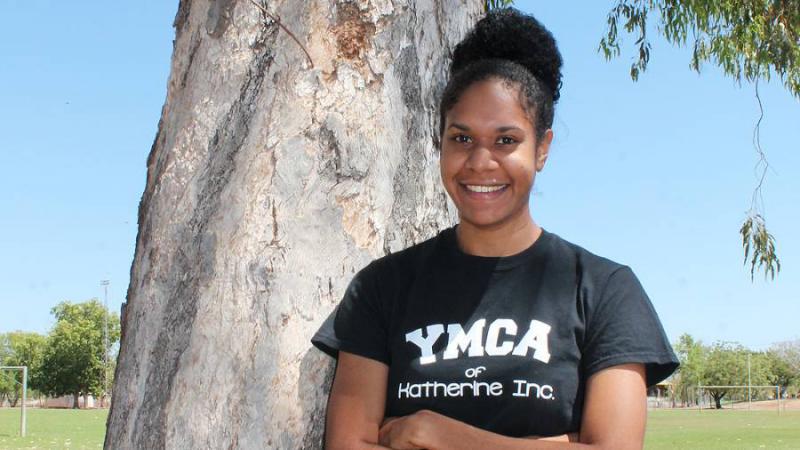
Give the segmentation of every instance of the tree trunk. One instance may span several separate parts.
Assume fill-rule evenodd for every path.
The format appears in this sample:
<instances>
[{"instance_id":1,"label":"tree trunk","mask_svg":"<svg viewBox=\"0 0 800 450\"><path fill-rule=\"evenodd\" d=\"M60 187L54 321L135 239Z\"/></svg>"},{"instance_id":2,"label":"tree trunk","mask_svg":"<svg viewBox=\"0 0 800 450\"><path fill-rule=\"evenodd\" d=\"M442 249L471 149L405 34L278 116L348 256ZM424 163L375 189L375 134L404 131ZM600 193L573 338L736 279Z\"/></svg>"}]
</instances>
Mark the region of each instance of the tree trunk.
<instances>
[{"instance_id":1,"label":"tree trunk","mask_svg":"<svg viewBox=\"0 0 800 450\"><path fill-rule=\"evenodd\" d=\"M77 392L76 391L73 395L73 404L72 408L75 409L79 409L79 393Z\"/></svg>"},{"instance_id":2,"label":"tree trunk","mask_svg":"<svg viewBox=\"0 0 800 450\"><path fill-rule=\"evenodd\" d=\"M182 0L175 20L176 38L166 101L148 163L147 183L139 209L139 230L123 318L123 327L105 448L321 448L326 397L332 375L332 361L309 345L310 336L334 307L353 273L374 258L427 238L455 220L439 181L437 104L452 47L479 16L484 2L475 0L258 1L300 41L303 47L249 0Z\"/></svg>"},{"instance_id":3,"label":"tree trunk","mask_svg":"<svg viewBox=\"0 0 800 450\"><path fill-rule=\"evenodd\" d=\"M721 401L722 397L723 399L724 393L720 394L713 394L712 392L712 397L714 398L715 404L715 409L722 409Z\"/></svg>"}]
</instances>

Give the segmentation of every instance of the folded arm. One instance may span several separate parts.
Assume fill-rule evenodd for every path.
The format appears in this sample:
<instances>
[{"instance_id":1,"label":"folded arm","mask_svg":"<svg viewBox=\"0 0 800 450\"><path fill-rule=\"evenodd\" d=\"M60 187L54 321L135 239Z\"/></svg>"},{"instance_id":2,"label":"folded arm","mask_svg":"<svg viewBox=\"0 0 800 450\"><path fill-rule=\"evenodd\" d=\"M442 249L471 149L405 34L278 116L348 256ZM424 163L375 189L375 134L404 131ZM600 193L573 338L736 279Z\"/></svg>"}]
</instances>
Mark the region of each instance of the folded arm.
<instances>
[{"instance_id":1,"label":"folded arm","mask_svg":"<svg viewBox=\"0 0 800 450\"><path fill-rule=\"evenodd\" d=\"M426 449L430 450L469 449L525 450L530 449L642 449L646 414L646 390L643 364L630 364L612 367L596 373L588 379L580 436L566 435L543 439L511 438L483 430L431 411L420 411L412 415L384 420L388 367L383 363L341 351L329 400L326 427L326 448L330 450L345 449Z\"/></svg>"},{"instance_id":2,"label":"folded arm","mask_svg":"<svg viewBox=\"0 0 800 450\"><path fill-rule=\"evenodd\" d=\"M581 427L577 443L568 435L550 439L539 439L513 438L486 431L431 411L420 411L414 414L390 420L380 429L380 443L391 448L422 448L434 450L460 449L464 450L489 448L500 450L612 449L616 450L641 449L643 445L646 415L646 389L644 368L642 364L627 364L609 368L596 373L588 380Z\"/></svg>"},{"instance_id":3,"label":"folded arm","mask_svg":"<svg viewBox=\"0 0 800 450\"><path fill-rule=\"evenodd\" d=\"M388 376L388 367L380 362L345 352L339 352L336 371L328 402L326 424L325 448L329 450L352 450L383 449L388 448L378 445L378 433L384 418L386 388Z\"/></svg>"}]
</instances>

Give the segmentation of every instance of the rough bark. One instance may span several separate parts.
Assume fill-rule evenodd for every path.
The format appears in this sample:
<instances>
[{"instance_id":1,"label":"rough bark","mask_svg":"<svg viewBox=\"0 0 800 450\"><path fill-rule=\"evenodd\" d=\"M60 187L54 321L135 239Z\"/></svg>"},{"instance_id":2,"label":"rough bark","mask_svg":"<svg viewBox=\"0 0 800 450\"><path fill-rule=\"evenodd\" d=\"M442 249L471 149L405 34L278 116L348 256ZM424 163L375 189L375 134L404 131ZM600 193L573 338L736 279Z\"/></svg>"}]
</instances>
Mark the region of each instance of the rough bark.
<instances>
[{"instance_id":1,"label":"rough bark","mask_svg":"<svg viewBox=\"0 0 800 450\"><path fill-rule=\"evenodd\" d=\"M332 360L310 346L309 337L336 304L353 273L374 258L424 239L454 221L438 176L436 99L442 88L450 50L480 14L483 2L474 0L273 1L260 3L296 36L313 60L313 67L299 44L248 0L182 0L175 19L176 37L166 100L148 162L147 184L139 207L139 230L123 318L123 329L105 448L321 448L325 402L332 374Z\"/></svg>"}]
</instances>

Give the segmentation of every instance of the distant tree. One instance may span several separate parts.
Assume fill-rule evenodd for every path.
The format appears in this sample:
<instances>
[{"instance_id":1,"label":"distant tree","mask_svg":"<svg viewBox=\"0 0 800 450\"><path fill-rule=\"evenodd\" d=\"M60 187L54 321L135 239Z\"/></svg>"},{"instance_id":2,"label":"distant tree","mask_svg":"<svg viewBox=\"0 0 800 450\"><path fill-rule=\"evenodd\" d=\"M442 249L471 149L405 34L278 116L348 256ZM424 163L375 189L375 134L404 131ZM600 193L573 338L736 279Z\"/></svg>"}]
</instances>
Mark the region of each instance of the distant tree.
<instances>
[{"instance_id":1,"label":"distant tree","mask_svg":"<svg viewBox=\"0 0 800 450\"><path fill-rule=\"evenodd\" d=\"M748 382L752 385L765 385L770 384L770 368L765 359L760 354L749 351L738 343L726 342L718 342L706 349L703 367L702 386L746 386ZM708 391L714 400L716 409L721 409L721 400L730 390L723 388L709 388ZM750 368L748 376L748 353L750 357Z\"/></svg>"},{"instance_id":2,"label":"distant tree","mask_svg":"<svg viewBox=\"0 0 800 450\"><path fill-rule=\"evenodd\" d=\"M785 386L781 380L786 378L786 373L781 373L782 367L770 355L767 351L755 352L750 352L750 385ZM753 398L760 399L771 398L773 390L770 390L768 394L762 390L753 392Z\"/></svg>"},{"instance_id":3,"label":"distant tree","mask_svg":"<svg viewBox=\"0 0 800 450\"><path fill-rule=\"evenodd\" d=\"M689 67L699 73L703 63L710 62L718 66L738 83L744 80L754 83L758 98L758 82L777 76L792 95L800 99L800 0L618 0L607 16L608 28L598 48L608 60L620 54L621 30L635 36L636 53L630 68L630 76L635 81L647 69L652 49L648 33L653 30L648 24L654 15L657 22L656 32L673 45L683 46L689 44L693 50ZM759 128L764 111L755 126L754 143L759 159L760 178L753 194L750 208L740 230L746 262L750 264L751 279L756 270L763 270L765 275L773 278L781 270L774 239L767 229L763 213L761 190L769 165L760 145Z\"/></svg>"},{"instance_id":4,"label":"distant tree","mask_svg":"<svg viewBox=\"0 0 800 450\"><path fill-rule=\"evenodd\" d=\"M798 377L798 375L791 367L788 362L782 358L775 352L771 351L766 351L761 356L769 369L768 380L768 384L780 386L781 396L785 394L788 387L794 383Z\"/></svg>"},{"instance_id":5,"label":"distant tree","mask_svg":"<svg viewBox=\"0 0 800 450\"><path fill-rule=\"evenodd\" d=\"M795 393L800 392L800 339L795 339L797 340L780 342L772 345L768 352L772 361L775 380L780 381L784 392L790 391Z\"/></svg>"},{"instance_id":6,"label":"distant tree","mask_svg":"<svg viewBox=\"0 0 800 450\"><path fill-rule=\"evenodd\" d=\"M0 406L8 399L11 403L11 396L14 390L14 377L7 371L0 371Z\"/></svg>"},{"instance_id":7,"label":"distant tree","mask_svg":"<svg viewBox=\"0 0 800 450\"><path fill-rule=\"evenodd\" d=\"M57 321L48 337L39 377L36 382L42 391L52 396L73 395L73 408L77 408L80 394L84 394L85 404L89 394L97 396L103 393L104 370L109 370L104 365L103 323L106 310L98 300L93 299L86 302L74 304L69 302L62 302L51 310ZM110 314L108 318L109 336L109 347L118 342L120 335L119 317L115 314Z\"/></svg>"},{"instance_id":8,"label":"distant tree","mask_svg":"<svg viewBox=\"0 0 800 450\"><path fill-rule=\"evenodd\" d=\"M745 349L738 344L726 343L717 343L709 348L706 355L702 379L702 385L709 386L742 385L747 383ZM723 388L709 388L708 391L714 400L716 409L721 409L721 400L729 391Z\"/></svg>"},{"instance_id":9,"label":"distant tree","mask_svg":"<svg viewBox=\"0 0 800 450\"><path fill-rule=\"evenodd\" d=\"M785 341L773 344L770 348L770 352L774 353L788 364L792 371L800 376L800 339Z\"/></svg>"},{"instance_id":10,"label":"distant tree","mask_svg":"<svg viewBox=\"0 0 800 450\"><path fill-rule=\"evenodd\" d=\"M46 338L38 333L17 331L0 335L0 365L9 366L27 366L31 389L36 387L32 381L40 366L46 342ZM12 406L16 405L22 393L22 380L23 374L19 372L3 372L0 376L0 402L4 396L8 399Z\"/></svg>"},{"instance_id":11,"label":"distant tree","mask_svg":"<svg viewBox=\"0 0 800 450\"><path fill-rule=\"evenodd\" d=\"M784 394L788 386L800 385L800 372L792 364L797 363L800 367L800 342L791 342L776 344L767 352L753 352L736 343L730 342L719 342L707 347L688 334L683 334L673 346L681 363L674 385L675 393L685 404L694 400L694 394L696 386L738 386L755 385L780 385ZM715 402L715 408L721 408L721 401L731 390L727 388L706 388ZM753 397L763 396L763 391Z\"/></svg>"},{"instance_id":12,"label":"distant tree","mask_svg":"<svg viewBox=\"0 0 800 450\"><path fill-rule=\"evenodd\" d=\"M0 371L0 405L13 393L14 385L13 376L8 372L4 371ZM6 363L6 361L10 352L6 344L7 340L7 334L0 334L0 366L5 365L11 365Z\"/></svg>"},{"instance_id":13,"label":"distant tree","mask_svg":"<svg viewBox=\"0 0 800 450\"><path fill-rule=\"evenodd\" d=\"M673 386L675 393L685 405L695 399L695 389L703 380L706 351L701 341L694 339L690 334L684 334L679 337L678 342L673 346L680 361L679 371L674 378L675 382Z\"/></svg>"},{"instance_id":14,"label":"distant tree","mask_svg":"<svg viewBox=\"0 0 800 450\"><path fill-rule=\"evenodd\" d=\"M3 371L0 371L0 406L4 403L12 391L13 387L12 388L13 379L11 376Z\"/></svg>"}]
</instances>

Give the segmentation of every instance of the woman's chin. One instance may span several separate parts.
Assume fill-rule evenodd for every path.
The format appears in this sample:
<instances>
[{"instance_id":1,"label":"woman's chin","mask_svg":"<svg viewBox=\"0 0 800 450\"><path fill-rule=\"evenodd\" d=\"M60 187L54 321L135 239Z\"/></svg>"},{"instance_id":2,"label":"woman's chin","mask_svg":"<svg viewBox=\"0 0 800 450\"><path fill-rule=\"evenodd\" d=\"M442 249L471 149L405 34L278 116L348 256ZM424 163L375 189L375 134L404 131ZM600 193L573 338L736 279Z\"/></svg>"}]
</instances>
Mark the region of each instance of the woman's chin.
<instances>
[{"instance_id":1,"label":"woman's chin","mask_svg":"<svg viewBox=\"0 0 800 450\"><path fill-rule=\"evenodd\" d=\"M510 222L509 217L486 215L488 214L470 215L461 214L460 217L460 223L475 229L482 230L494 230L503 228L503 226Z\"/></svg>"}]
</instances>

